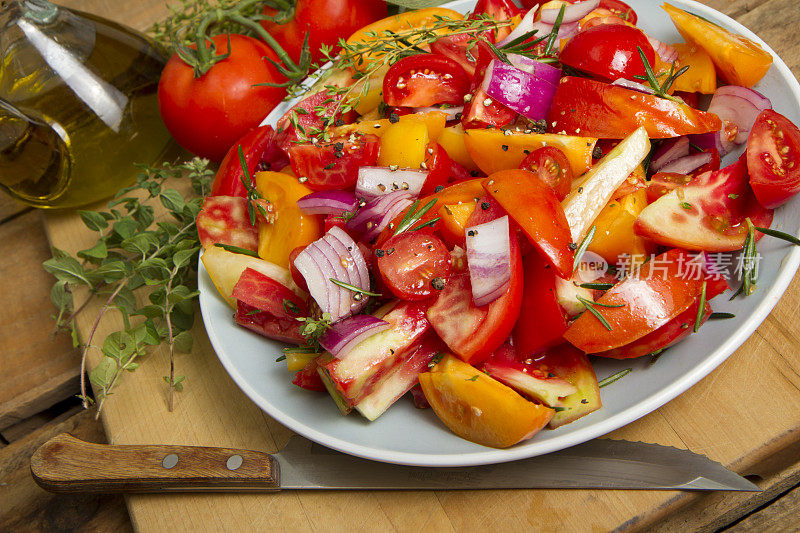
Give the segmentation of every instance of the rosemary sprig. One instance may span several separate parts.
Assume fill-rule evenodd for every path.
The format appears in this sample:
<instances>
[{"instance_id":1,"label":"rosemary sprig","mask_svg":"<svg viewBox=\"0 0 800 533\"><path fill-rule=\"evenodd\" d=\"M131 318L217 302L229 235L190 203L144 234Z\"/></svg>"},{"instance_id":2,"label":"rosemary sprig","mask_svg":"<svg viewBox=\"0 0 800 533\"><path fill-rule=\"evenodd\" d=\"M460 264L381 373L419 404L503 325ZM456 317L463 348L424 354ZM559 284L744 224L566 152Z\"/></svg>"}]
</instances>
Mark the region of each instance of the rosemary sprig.
<instances>
[{"instance_id":1,"label":"rosemary sprig","mask_svg":"<svg viewBox=\"0 0 800 533\"><path fill-rule=\"evenodd\" d=\"M214 246L218 247L230 252L235 253L241 254L257 258L260 258L257 252L247 249L232 245L221 243L215 243Z\"/></svg>"},{"instance_id":2,"label":"rosemary sprig","mask_svg":"<svg viewBox=\"0 0 800 533\"><path fill-rule=\"evenodd\" d=\"M757 274L757 263L758 259L757 252L755 234L755 228L749 218L746 218L746 223L748 227L748 231L742 251L742 283L738 290L734 293L730 300L734 299L740 295L749 296L756 290Z\"/></svg>"},{"instance_id":3,"label":"rosemary sprig","mask_svg":"<svg viewBox=\"0 0 800 533\"><path fill-rule=\"evenodd\" d=\"M702 285L698 309L695 320L693 330L694 333L697 333L702 323L703 315L705 314L706 300L707 283L705 280Z\"/></svg>"},{"instance_id":4,"label":"rosemary sprig","mask_svg":"<svg viewBox=\"0 0 800 533\"><path fill-rule=\"evenodd\" d=\"M241 144L238 147L238 154L242 172L241 181L247 192L248 210L249 218L252 225L256 225L256 209L266 220L269 216L263 205L261 205L260 200L264 200L262 194L254 187Z\"/></svg>"},{"instance_id":5,"label":"rosemary sprig","mask_svg":"<svg viewBox=\"0 0 800 533\"><path fill-rule=\"evenodd\" d=\"M346 289L359 295L381 297L382 294L368 291L354 285L338 280L334 278L329 278L330 281L336 285Z\"/></svg>"},{"instance_id":6,"label":"rosemary sprig","mask_svg":"<svg viewBox=\"0 0 800 533\"><path fill-rule=\"evenodd\" d=\"M420 200L415 200L399 224L395 231L394 236L398 235L410 229L435 205L437 201L436 199L432 199L428 203L418 210L416 210ZM423 225L415 229L420 229Z\"/></svg>"},{"instance_id":7,"label":"rosemary sprig","mask_svg":"<svg viewBox=\"0 0 800 533\"><path fill-rule=\"evenodd\" d=\"M627 368L612 375L602 380L598 384L599 388L602 388L624 377L632 372L632 368Z\"/></svg>"},{"instance_id":8,"label":"rosemary sprig","mask_svg":"<svg viewBox=\"0 0 800 533\"><path fill-rule=\"evenodd\" d=\"M679 103L683 102L679 99L668 94L667 93L677 78L686 72L690 67L687 65L681 68L676 73L674 70L676 64L673 62L664 82L660 83L654 71L641 47L637 46L637 50L645 68L646 76L632 76L640 80L647 81L654 92L654 95L666 99Z\"/></svg>"},{"instance_id":9,"label":"rosemary sprig","mask_svg":"<svg viewBox=\"0 0 800 533\"><path fill-rule=\"evenodd\" d=\"M582 257L590 244L596 232L597 226L593 225L580 244L576 250L575 253L573 265L573 273L577 271L581 261Z\"/></svg>"},{"instance_id":10,"label":"rosemary sprig","mask_svg":"<svg viewBox=\"0 0 800 533\"><path fill-rule=\"evenodd\" d=\"M614 284L608 283L584 283L578 286L582 288L597 290L608 290L612 288Z\"/></svg>"},{"instance_id":11,"label":"rosemary sprig","mask_svg":"<svg viewBox=\"0 0 800 533\"><path fill-rule=\"evenodd\" d=\"M800 246L800 239L787 233L777 230L766 228L758 227L754 227L754 229L764 234L781 239L792 244Z\"/></svg>"},{"instance_id":12,"label":"rosemary sprig","mask_svg":"<svg viewBox=\"0 0 800 533\"><path fill-rule=\"evenodd\" d=\"M552 30L550 34L542 56L552 56L553 54L556 43L558 40L558 36L565 12L566 6L562 4L560 8L557 16Z\"/></svg>"},{"instance_id":13,"label":"rosemary sprig","mask_svg":"<svg viewBox=\"0 0 800 533\"><path fill-rule=\"evenodd\" d=\"M666 348L662 348L657 350L656 350L646 355L650 356L650 361L648 362L648 366L650 366L654 365L666 350Z\"/></svg>"},{"instance_id":14,"label":"rosemary sprig","mask_svg":"<svg viewBox=\"0 0 800 533\"><path fill-rule=\"evenodd\" d=\"M726 319L730 319L735 318L736 315L732 313L724 312L714 312L709 315L709 320Z\"/></svg>"},{"instance_id":15,"label":"rosemary sprig","mask_svg":"<svg viewBox=\"0 0 800 533\"><path fill-rule=\"evenodd\" d=\"M593 302L587 299L580 296L576 296L576 299L586 307L586 309L596 317L608 331L612 331L612 327L595 306L598 306L606 308L615 308L624 307L625 304L614 305L610 304L602 304L597 302Z\"/></svg>"}]
</instances>

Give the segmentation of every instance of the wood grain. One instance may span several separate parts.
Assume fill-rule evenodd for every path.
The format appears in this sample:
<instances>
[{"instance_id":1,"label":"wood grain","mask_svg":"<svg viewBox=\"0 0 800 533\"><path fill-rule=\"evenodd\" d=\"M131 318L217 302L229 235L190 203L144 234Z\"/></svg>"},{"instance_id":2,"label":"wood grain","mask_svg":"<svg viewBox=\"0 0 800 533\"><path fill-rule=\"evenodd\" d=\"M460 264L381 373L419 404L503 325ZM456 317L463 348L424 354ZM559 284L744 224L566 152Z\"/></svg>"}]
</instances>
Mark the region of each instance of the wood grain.
<instances>
[{"instance_id":1,"label":"wood grain","mask_svg":"<svg viewBox=\"0 0 800 533\"><path fill-rule=\"evenodd\" d=\"M132 529L122 496L55 495L44 491L35 484L30 473L29 459L36 449L50 438L65 431L95 442L105 442L105 435L99 422L94 420L90 412L82 412L63 420L58 420L51 423L0 450L0 531L28 532L41 531L91 531L99 533L124 533Z\"/></svg>"},{"instance_id":2,"label":"wood grain","mask_svg":"<svg viewBox=\"0 0 800 533\"><path fill-rule=\"evenodd\" d=\"M155 445L129 445L115 446L85 442L68 433L62 433L49 440L38 449L31 458L31 472L36 483L47 491L58 493L116 493L155 492L172 490L185 491L208 489L218 491L233 489L277 490L280 486L277 462L272 456L256 451L225 448Z\"/></svg>"},{"instance_id":3,"label":"wood grain","mask_svg":"<svg viewBox=\"0 0 800 533\"><path fill-rule=\"evenodd\" d=\"M443 492L435 493L299 493L207 495L138 495L127 498L135 528L146 532L167 529L200 531L233 528L243 531L288 530L363 531L382 530L418 531L487 530L543 530L548 531L645 530L660 522L694 529L711 523L709 513L696 520L689 511L717 505L723 512L734 512L740 495L702 495L671 492L625 491L495 491ZM796 277L786 295L758 332L713 373L689 391L652 414L609 435L614 438L646 441L687 448L715 459L741 473L762 475L764 486L773 486L792 477L768 476L768 470L783 471L798 459L794 447L800 439L800 397L797 386L800 373L800 343L795 332L800 296L800 278ZM236 388L216 358L200 325L193 330L195 345L192 355L179 355L176 363L186 378L186 389L176 396L175 412L166 412L162 376L167 373L168 358L162 349L150 354L131 379L124 379L101 416L112 444L188 444L274 451L288 439L290 432L265 415ZM799 13L792 0L708 0L709 4L733 15L768 41L797 73L800 62L800 47L790 30ZM83 8L145 28L147 14L161 3L157 0L111 5L109 1L77 1ZM73 216L48 213L46 225L52 242L72 252L87 245L91 239ZM105 332L120 326L116 316L102 325ZM86 319L79 326L86 332Z\"/></svg>"},{"instance_id":4,"label":"wood grain","mask_svg":"<svg viewBox=\"0 0 800 533\"><path fill-rule=\"evenodd\" d=\"M79 358L67 334L53 335L53 308L49 296L53 279L39 266L51 255L43 232L41 212L30 211L0 225L0 246L5 253L0 253L0 292L7 304L0 306L0 364L4 376L0 381L0 430L34 414L73 394L79 371ZM31 269L38 269L42 275L32 275Z\"/></svg>"}]
</instances>

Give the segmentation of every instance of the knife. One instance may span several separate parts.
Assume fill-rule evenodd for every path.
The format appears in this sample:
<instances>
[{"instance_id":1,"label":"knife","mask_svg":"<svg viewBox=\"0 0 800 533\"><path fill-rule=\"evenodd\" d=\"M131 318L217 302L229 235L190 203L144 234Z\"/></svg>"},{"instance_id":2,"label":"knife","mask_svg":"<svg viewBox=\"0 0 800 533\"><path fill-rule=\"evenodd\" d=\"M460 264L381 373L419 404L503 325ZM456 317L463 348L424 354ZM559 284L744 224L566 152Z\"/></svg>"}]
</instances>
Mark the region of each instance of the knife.
<instances>
[{"instance_id":1,"label":"knife","mask_svg":"<svg viewBox=\"0 0 800 533\"><path fill-rule=\"evenodd\" d=\"M614 440L595 440L550 454L512 462L468 467L413 467L371 461L330 450L299 436L293 436L282 450L272 455L257 451L207 447L160 445L107 445L86 443L65 432L44 443L31 457L31 470L35 481L44 489L56 493L116 492L253 491L302 490L421 490L543 488L630 489L709 491L761 491L759 487L704 456L685 450L653 444Z\"/></svg>"}]
</instances>

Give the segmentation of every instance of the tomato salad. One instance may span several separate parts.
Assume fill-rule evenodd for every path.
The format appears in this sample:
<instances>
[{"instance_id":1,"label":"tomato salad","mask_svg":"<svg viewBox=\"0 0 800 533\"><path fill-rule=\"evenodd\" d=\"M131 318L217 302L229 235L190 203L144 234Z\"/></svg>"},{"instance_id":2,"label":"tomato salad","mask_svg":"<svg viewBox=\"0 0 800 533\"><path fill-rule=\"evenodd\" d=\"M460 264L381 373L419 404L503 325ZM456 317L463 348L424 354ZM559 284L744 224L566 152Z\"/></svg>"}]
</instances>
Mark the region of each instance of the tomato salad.
<instances>
[{"instance_id":1,"label":"tomato salad","mask_svg":"<svg viewBox=\"0 0 800 533\"><path fill-rule=\"evenodd\" d=\"M600 389L589 356L621 359L653 355L696 332L712 314L710 300L730 288L713 257L736 250L752 257L758 238L769 232L774 210L800 191L800 131L752 87L768 71L772 57L757 44L669 4L663 6L687 42L663 44L636 27L636 13L620 0L553 1L521 9L508 0L480 0L468 18L486 22L486 30L442 35L425 47L415 47L368 76L377 83L358 88L359 99L332 86L315 88L272 127L266 125L247 134L227 155L196 223L205 249L202 260L219 293L235 308L235 322L259 334L291 344L283 352L295 385L330 395L344 415L354 409L372 421L408 392L418 407L429 407L457 435L488 447L509 447L545 428L557 428L601 408ZM444 8L408 12L370 25L347 40L352 43L462 15ZM337 76L342 87L359 83L366 75L352 69ZM742 157L721 169L721 157L745 146ZM744 271L743 294L754 291L752 271Z\"/></svg>"}]
</instances>

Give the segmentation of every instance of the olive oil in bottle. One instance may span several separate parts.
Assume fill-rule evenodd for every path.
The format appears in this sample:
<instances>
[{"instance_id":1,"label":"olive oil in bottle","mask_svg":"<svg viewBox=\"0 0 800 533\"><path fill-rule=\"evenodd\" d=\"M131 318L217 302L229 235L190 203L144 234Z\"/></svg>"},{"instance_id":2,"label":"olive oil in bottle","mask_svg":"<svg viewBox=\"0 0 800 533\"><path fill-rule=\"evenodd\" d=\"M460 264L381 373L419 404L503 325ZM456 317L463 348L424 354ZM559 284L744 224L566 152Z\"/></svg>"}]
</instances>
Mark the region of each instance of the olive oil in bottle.
<instances>
[{"instance_id":1,"label":"olive oil in bottle","mask_svg":"<svg viewBox=\"0 0 800 533\"><path fill-rule=\"evenodd\" d=\"M0 186L22 201L38 207L63 208L87 204L111 196L120 188L133 182L137 173L134 163L150 164L160 159L172 145L170 137L159 116L156 91L164 58L149 41L132 30L88 14L69 11L43 0L18 0L0 3L0 154Z\"/></svg>"}]
</instances>

